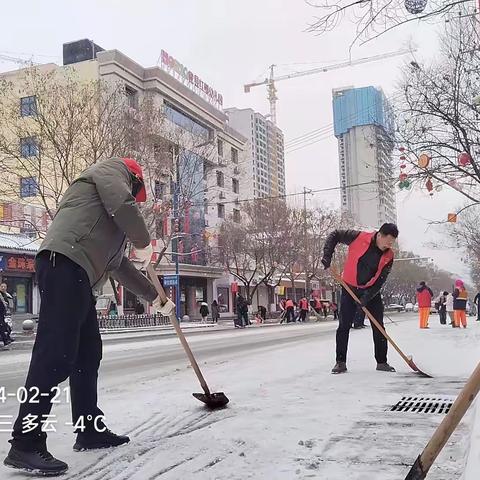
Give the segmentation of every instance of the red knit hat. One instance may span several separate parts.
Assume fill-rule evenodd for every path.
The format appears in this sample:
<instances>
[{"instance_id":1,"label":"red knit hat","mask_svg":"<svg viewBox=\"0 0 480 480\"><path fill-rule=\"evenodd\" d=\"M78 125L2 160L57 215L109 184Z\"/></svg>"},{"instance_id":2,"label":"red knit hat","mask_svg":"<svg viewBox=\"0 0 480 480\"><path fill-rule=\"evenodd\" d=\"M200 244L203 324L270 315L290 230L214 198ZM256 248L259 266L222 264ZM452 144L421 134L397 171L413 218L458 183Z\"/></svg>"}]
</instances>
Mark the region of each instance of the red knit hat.
<instances>
[{"instance_id":1,"label":"red knit hat","mask_svg":"<svg viewBox=\"0 0 480 480\"><path fill-rule=\"evenodd\" d=\"M143 176L143 172L141 167L134 159L128 158L123 158L124 163L132 174L137 177L137 178L142 184L141 188L136 195L135 198L137 202L145 202L147 197L144 182Z\"/></svg>"}]
</instances>

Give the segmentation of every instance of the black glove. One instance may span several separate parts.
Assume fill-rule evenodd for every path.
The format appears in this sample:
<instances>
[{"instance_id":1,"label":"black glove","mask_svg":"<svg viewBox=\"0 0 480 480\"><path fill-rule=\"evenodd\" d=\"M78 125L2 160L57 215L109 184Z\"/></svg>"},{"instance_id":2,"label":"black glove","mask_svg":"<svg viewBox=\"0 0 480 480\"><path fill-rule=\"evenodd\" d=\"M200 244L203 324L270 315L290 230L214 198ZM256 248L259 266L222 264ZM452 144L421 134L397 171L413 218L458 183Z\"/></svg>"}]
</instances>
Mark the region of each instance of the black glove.
<instances>
[{"instance_id":1,"label":"black glove","mask_svg":"<svg viewBox=\"0 0 480 480\"><path fill-rule=\"evenodd\" d=\"M321 260L322 265L323 265L325 270L329 268L331 264L331 259L329 259L325 257L324 256Z\"/></svg>"}]
</instances>

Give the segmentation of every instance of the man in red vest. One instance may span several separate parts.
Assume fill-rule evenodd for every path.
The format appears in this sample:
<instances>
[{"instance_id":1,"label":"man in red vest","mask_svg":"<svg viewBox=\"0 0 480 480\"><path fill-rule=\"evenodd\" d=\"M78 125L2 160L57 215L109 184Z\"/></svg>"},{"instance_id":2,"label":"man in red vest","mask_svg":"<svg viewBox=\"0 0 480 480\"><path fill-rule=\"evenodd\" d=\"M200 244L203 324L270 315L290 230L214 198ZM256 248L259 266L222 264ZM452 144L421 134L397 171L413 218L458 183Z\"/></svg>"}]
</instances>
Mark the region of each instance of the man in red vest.
<instances>
[{"instance_id":1,"label":"man in red vest","mask_svg":"<svg viewBox=\"0 0 480 480\"><path fill-rule=\"evenodd\" d=\"M304 297L299 301L300 317L300 321L304 322L306 321L307 315L309 309L309 305L308 301L306 297Z\"/></svg>"},{"instance_id":2,"label":"man in red vest","mask_svg":"<svg viewBox=\"0 0 480 480\"><path fill-rule=\"evenodd\" d=\"M352 289L360 300L360 304L368 309L383 327L383 304L380 292L392 268L394 255L392 248L399 232L397 226L391 223L384 223L378 232L367 232L352 230L335 230L327 237L324 248L322 263L327 270L330 266L331 259L337 244L341 243L349 246L342 278ZM356 303L346 290L342 289L340 307L339 324L336 334L336 363L331 373L343 373L347 371L346 363L349 333L357 307ZM379 330L372 323L372 328L375 351L375 358L377 362L377 370L391 372L396 370L387 363L387 342Z\"/></svg>"}]
</instances>

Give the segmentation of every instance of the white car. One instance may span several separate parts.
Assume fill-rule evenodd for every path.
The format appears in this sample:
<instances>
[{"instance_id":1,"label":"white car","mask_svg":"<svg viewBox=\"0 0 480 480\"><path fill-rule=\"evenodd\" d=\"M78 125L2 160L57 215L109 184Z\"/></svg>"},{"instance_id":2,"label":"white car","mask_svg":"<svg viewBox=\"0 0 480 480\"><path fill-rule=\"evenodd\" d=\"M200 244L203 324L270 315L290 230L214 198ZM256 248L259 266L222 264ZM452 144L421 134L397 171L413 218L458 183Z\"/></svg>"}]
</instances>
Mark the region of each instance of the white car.
<instances>
[{"instance_id":1,"label":"white car","mask_svg":"<svg viewBox=\"0 0 480 480\"><path fill-rule=\"evenodd\" d=\"M411 302L407 303L406 303L405 307L405 311L407 312L411 312L414 311L414 307L413 303L409 303Z\"/></svg>"},{"instance_id":2,"label":"white car","mask_svg":"<svg viewBox=\"0 0 480 480\"><path fill-rule=\"evenodd\" d=\"M413 311L416 312L418 312L419 308L418 303L416 303L413 307Z\"/></svg>"},{"instance_id":3,"label":"white car","mask_svg":"<svg viewBox=\"0 0 480 480\"><path fill-rule=\"evenodd\" d=\"M386 307L386 310L401 312L405 310L404 309L403 305L397 304L391 304Z\"/></svg>"}]
</instances>

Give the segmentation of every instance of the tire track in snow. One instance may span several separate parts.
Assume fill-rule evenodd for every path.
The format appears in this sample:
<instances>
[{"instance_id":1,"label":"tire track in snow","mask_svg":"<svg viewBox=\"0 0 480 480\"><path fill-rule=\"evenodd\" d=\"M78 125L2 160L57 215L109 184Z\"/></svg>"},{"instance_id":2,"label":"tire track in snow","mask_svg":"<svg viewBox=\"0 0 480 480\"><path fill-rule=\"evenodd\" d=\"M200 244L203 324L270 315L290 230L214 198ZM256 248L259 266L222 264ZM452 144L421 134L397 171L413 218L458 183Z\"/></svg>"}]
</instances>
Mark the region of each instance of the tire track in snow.
<instances>
[{"instance_id":1,"label":"tire track in snow","mask_svg":"<svg viewBox=\"0 0 480 480\"><path fill-rule=\"evenodd\" d=\"M127 480L151 459L151 457L156 456L159 443L163 440L183 436L208 427L223 420L230 418L233 414L212 418L216 413L203 411L186 415L179 415L175 417L168 417L157 412L132 430L129 434L132 438L133 442L129 444L130 450L120 447L116 450L109 449L106 453L97 458L95 462L85 468L66 477L66 479L105 480ZM168 468L164 473L185 463L181 462Z\"/></svg>"}]
</instances>

